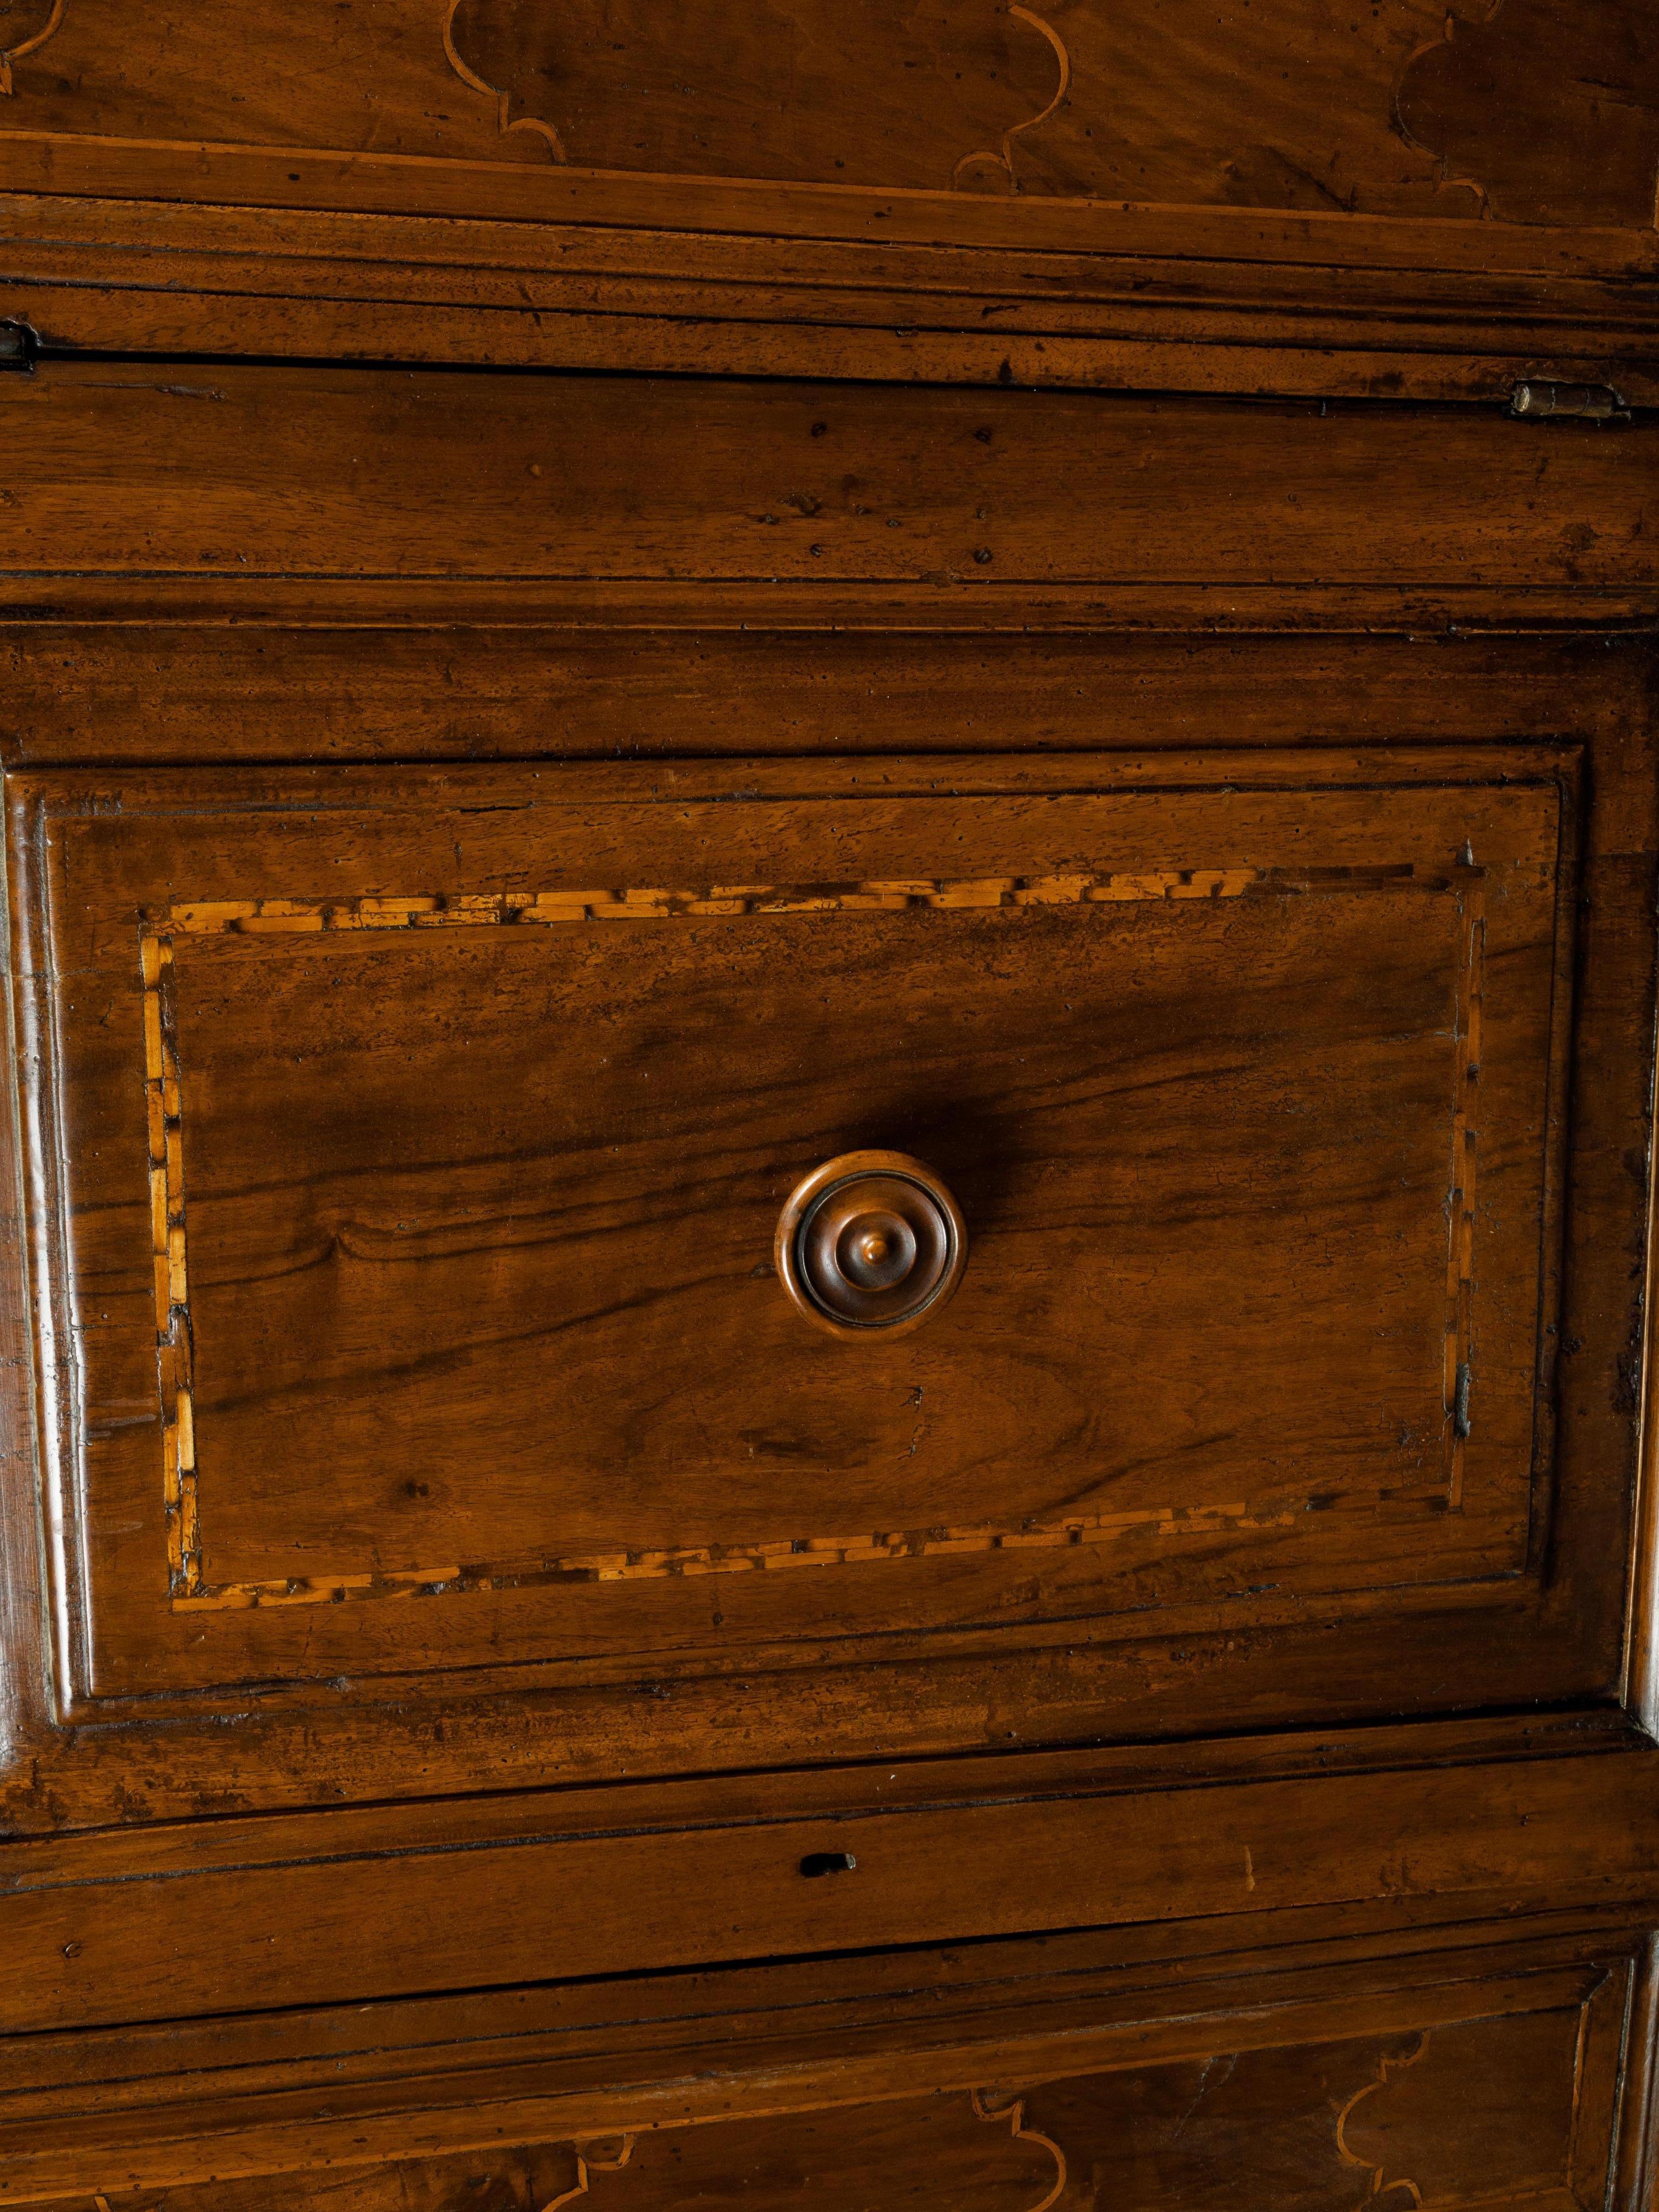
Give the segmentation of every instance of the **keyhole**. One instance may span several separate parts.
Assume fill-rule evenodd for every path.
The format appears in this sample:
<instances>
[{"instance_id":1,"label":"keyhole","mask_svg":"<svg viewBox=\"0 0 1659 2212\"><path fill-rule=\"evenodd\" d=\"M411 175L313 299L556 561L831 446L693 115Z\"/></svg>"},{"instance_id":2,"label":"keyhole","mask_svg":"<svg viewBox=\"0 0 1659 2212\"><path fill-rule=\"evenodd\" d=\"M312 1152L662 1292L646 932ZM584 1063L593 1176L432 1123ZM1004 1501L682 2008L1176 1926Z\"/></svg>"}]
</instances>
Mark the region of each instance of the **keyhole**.
<instances>
[{"instance_id":1,"label":"keyhole","mask_svg":"<svg viewBox=\"0 0 1659 2212\"><path fill-rule=\"evenodd\" d=\"M799 1871L804 1877L814 1878L854 1870L856 1864L855 1857L851 1853L842 1851L820 1851L805 1855L799 1863Z\"/></svg>"}]
</instances>

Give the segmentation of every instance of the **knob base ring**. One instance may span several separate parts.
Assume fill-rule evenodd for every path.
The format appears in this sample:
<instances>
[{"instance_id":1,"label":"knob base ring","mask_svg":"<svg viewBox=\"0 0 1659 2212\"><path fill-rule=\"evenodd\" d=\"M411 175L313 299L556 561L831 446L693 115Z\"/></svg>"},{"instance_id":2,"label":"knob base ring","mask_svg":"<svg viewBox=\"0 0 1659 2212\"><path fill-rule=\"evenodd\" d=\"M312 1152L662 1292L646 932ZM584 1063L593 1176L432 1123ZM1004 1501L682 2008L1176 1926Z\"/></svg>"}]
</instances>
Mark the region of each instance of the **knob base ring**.
<instances>
[{"instance_id":1,"label":"knob base ring","mask_svg":"<svg viewBox=\"0 0 1659 2212\"><path fill-rule=\"evenodd\" d=\"M797 1310L817 1328L842 1340L873 1341L906 1334L938 1313L958 1286L967 1258L967 1229L955 1199L934 1170L912 1156L895 1152L872 1150L839 1155L812 1171L791 1191L779 1219L774 1244L777 1273ZM912 1308L890 1298L898 1307L890 1318L858 1318L830 1307L814 1280L814 1268L823 1262L810 1249L811 1231L817 1218L833 1200L850 1197L849 1187L867 1182L876 1188L897 1183L912 1186L922 1204L935 1214L944 1253L927 1290Z\"/></svg>"}]
</instances>

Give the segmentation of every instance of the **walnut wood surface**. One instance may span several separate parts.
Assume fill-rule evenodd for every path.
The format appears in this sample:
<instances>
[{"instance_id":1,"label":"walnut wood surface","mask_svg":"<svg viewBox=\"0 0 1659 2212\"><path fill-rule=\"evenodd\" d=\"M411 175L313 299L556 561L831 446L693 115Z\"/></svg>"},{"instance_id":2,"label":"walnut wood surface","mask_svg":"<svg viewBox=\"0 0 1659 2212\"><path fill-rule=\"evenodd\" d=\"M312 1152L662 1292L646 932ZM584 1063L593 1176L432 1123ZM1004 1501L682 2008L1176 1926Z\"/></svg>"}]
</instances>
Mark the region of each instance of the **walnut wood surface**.
<instances>
[{"instance_id":1,"label":"walnut wood surface","mask_svg":"<svg viewBox=\"0 0 1659 2212\"><path fill-rule=\"evenodd\" d=\"M356 10L309 0L172 15L112 0L16 0L0 31L3 305L52 348L507 362L694 371L1502 398L1520 376L1606 382L1646 403L1659 393L1644 274L1654 254L1658 64L1630 0L1510 0L1502 9L1389 0L1355 15L1328 0L1277 0L1222 19L1200 0L1060 0L1036 9L947 1L917 12L816 0L684 0L672 10L578 0L552 13L526 0L388 0Z\"/></svg>"},{"instance_id":2,"label":"walnut wood surface","mask_svg":"<svg viewBox=\"0 0 1659 2212\"><path fill-rule=\"evenodd\" d=\"M856 611L854 597L801 592L778 628L746 624L743 595L684 586L652 606L568 605L562 623L441 618L430 605L392 624L169 620L70 624L13 611L0 634L9 701L0 749L8 767L259 761L302 763L544 759L655 759L718 755L736 740L747 756L945 754L952 774L975 754L1001 754L1006 773L1042 774L1010 741L1046 756L1117 747L1120 775L1146 772L1161 754L1221 739L1253 755L1252 775L1293 782L1300 744L1477 759L1480 746L1576 737L1594 746L1599 766L1589 817L1599 853L1625 852L1644 817L1643 723L1656 664L1649 638L1553 626L1571 596L1540 617L1524 599L1500 621L1452 625L1446 605L1407 584L1358 615L1304 591L1260 589L1234 629L1218 607L1212 627L1193 633L1188 606L1160 617L1150 592L1126 630L1103 595L1091 617L1058 604L993 602L983 617L958 594ZM1598 808L1602 786L1611 793L1605 831Z\"/></svg>"},{"instance_id":3,"label":"walnut wood surface","mask_svg":"<svg viewBox=\"0 0 1659 2212\"><path fill-rule=\"evenodd\" d=\"M609 586L621 604L645 579L742 586L743 621L759 622L775 586L848 591L878 610L921 589L952 595L958 620L996 619L997 592L1077 592L1129 586L1138 605L1172 587L1224 606L1231 586L1352 587L1388 581L1445 596L1550 586L1654 597L1652 423L1522 425L1470 409L1232 404L1096 395L419 374L218 365L183 374L141 366L48 363L32 376L0 377L0 419L15 457L9 503L0 508L0 566L12 604L65 612L87 592L130 578L129 605L155 608L182 586L234 616L268 613L271 587L349 583L364 603L406 614L411 585L436 585L446 619L470 603L455 593L489 582L500 599L537 585Z\"/></svg>"},{"instance_id":4,"label":"walnut wood surface","mask_svg":"<svg viewBox=\"0 0 1659 2212\"><path fill-rule=\"evenodd\" d=\"M11 2034L569 1978L1218 1914L1289 1911L1377 1899L1431 1905L1442 1919L1600 1903L1645 1911L1659 1887L1659 1777L1644 1749L1351 1775L1338 1791L1307 1778L1121 1794L1057 1763L1054 1792L1036 1765L963 1804L962 1771L938 1772L884 1808L872 1777L837 1778L834 1790L775 1783L763 1801L694 1784L594 1792L543 1804L509 1799L353 1815L315 1813L118 1838L24 1840L9 1847L1 1913L11 1966L0 2023ZM849 1852L859 1863L846 1875L811 1878L803 1863L817 1851Z\"/></svg>"},{"instance_id":5,"label":"walnut wood surface","mask_svg":"<svg viewBox=\"0 0 1659 2212\"><path fill-rule=\"evenodd\" d=\"M613 2196L618 2204L1490 2205L1637 2212L1652 2198L1659 1861L1647 1355L1656 826L1651 701L1652 53L1612 0L1454 13L1396 0L1359 24L1304 0L1226 26L1188 3L921 13L776 9L545 11L489 0L159 17L95 0L21 0L0 30L0 312L30 322L45 357L10 375L0 568L20 1127L0 1132L12 1269L0 1284L8 1456L0 1514L0 2196L17 2203L540 2212ZM790 1182L830 1152L876 1143L935 1158L968 1211L976 1260L959 1299L854 1394L770 1277L770 1228ZM1518 373L1616 386L1635 419L1539 429L1483 407ZM674 374L483 374L482 363Z\"/></svg>"},{"instance_id":6,"label":"walnut wood surface","mask_svg":"<svg viewBox=\"0 0 1659 2212\"><path fill-rule=\"evenodd\" d=\"M1143 794L1071 772L1048 796L947 796L921 768L908 800L775 772L746 805L644 793L636 774L578 770L591 796L531 771L457 783L307 780L209 807L206 783L18 781L18 858L51 856L30 915L76 996L33 1001L64 1071L43 1097L37 1222L71 1224L42 1299L97 1316L56 1408L64 1582L99 1697L388 1668L405 1674L529 1659L720 1665L782 1644L925 1634L939 1656L1012 1626L1234 1602L1243 1630L1254 1593L1387 1612L1415 1582L1504 1601L1551 1513L1535 1348L1553 1304L1552 1054L1565 1033L1567 945L1555 916L1576 855L1551 757L1509 760L1503 787L1382 784L1306 757L1304 791L1249 794L1231 763L1169 764ZM925 1338L849 1351L803 1338L770 1267L775 1211L806 1164L884 1133L927 1144L969 1205L981 1266ZM863 1034L872 1000L909 1006L884 1094L873 1092ZM1169 1061L1170 1026L1208 1042ZM1095 1407L1103 1370L1134 1383Z\"/></svg>"},{"instance_id":7,"label":"walnut wood surface","mask_svg":"<svg viewBox=\"0 0 1659 2212\"><path fill-rule=\"evenodd\" d=\"M179 2026L43 2036L11 2047L0 2118L0 2191L16 2203L87 2190L289 2173L269 2189L277 2202L325 2184L302 2169L327 2164L332 2185L368 2194L384 2185L368 2163L389 2159L411 2189L459 2186L456 2168L408 2172L408 2162L465 2149L471 2173L495 2172L504 2136L539 2147L507 2168L574 2185L575 2145L631 2135L636 2155L656 2139L671 2172L689 2154L721 2165L730 2182L743 2170L744 2116L794 2115L771 2139L784 2158L809 2142L845 2142L845 2107L929 2094L932 2109L975 2094L990 2111L1070 2081L1078 2094L1164 2110L1159 2092L1210 2069L1211 2116L1226 2126L1232 2075L1281 2086L1249 2115L1257 2138L1328 2151L1346 2100L1320 2100L1323 2128L1305 2127L1298 2073L1316 2097L1322 2070L1292 2054L1323 2042L1340 2066L1364 2038L1439 2054L1401 2111L1428 2118L1455 2086L1440 2076L1440 2057L1455 2053L1468 2065L1461 2130L1430 2136L1443 2147L1480 2137L1487 2102L1514 2092L1486 2088L1480 2058L1486 2039L1535 2054L1518 2087L1540 2103L1535 2122L1505 2124L1558 2179L1568 2165L1590 2188L1612 2160L1626 2192L1640 2130L1627 2104L1615 2118L1609 2093L1626 2009L1644 2015L1652 1983L1643 1942L1610 1925L1515 1936L1486 1925L1394 1935L1392 1950L1338 1929L1328 1914L1319 1942L1290 1914L1228 1924L1231 1951L1218 1952L1216 1924L749 1969L455 2000L231 2019L212 2034ZM1577 2098L1551 2093L1562 2043L1577 2044ZM1357 2114L1381 2093L1375 2067L1350 2083ZM95 2079L100 2066L123 2076L116 2098ZM465 2039L451 2052L433 2048L444 2033ZM1470 2081L1483 2081L1470 2132Z\"/></svg>"},{"instance_id":8,"label":"walnut wood surface","mask_svg":"<svg viewBox=\"0 0 1659 2212\"><path fill-rule=\"evenodd\" d=\"M299 2212L320 2202L353 2212L417 2211L534 2212L586 2199L663 2209L742 2204L829 2212L850 2202L882 2212L921 2201L1030 2212L1122 2200L1156 2208L1231 2208L1245 2188L1279 2205L1358 2208L1394 2190L1449 2206L1520 2199L1567 2209L1601 2203L1612 2153L1618 2014L1629 1970L1614 1969L1588 1984L1516 1991L1538 2007L1485 2020L1443 2021L1333 2042L1208 2055L1134 2074L1092 2074L1030 2085L1001 2077L990 2087L686 2129L614 2132L567 2143L341 2172L213 2184L211 2202L233 2212ZM160 2198L161 2212L191 2212L210 2193L185 2185Z\"/></svg>"},{"instance_id":9,"label":"walnut wood surface","mask_svg":"<svg viewBox=\"0 0 1659 2212\"><path fill-rule=\"evenodd\" d=\"M1656 72L1650 48L1611 0L1445 16L1425 0L1394 0L1358 22L1325 0L1281 0L1244 27L1218 21L1192 0L1110 9L1090 0L996 11L948 3L902 19L871 4L849 17L813 0L659 11L574 3L551 17L516 0L390 0L370 14L261 1L179 24L106 0L27 0L9 19L0 84L15 131L112 141L139 157L146 143L203 142L392 153L406 159L827 183L936 191L1498 217L1521 222L1651 222L1659 139L1650 118Z\"/></svg>"},{"instance_id":10,"label":"walnut wood surface","mask_svg":"<svg viewBox=\"0 0 1659 2212\"><path fill-rule=\"evenodd\" d=\"M90 140L58 147L32 173L19 140L0 137L0 173L36 188L0 194L0 313L27 326L49 355L86 350L525 366L1504 403L1522 378L1611 386L1632 406L1659 398L1650 284L1659 242L1650 229L1586 233L1475 228L1453 222L1127 209L1024 199L1017 223L985 199L909 201L794 188L786 198L678 182L629 186L570 173L556 201L513 207L538 172L499 172L471 201L455 188L465 171L429 171L411 196L408 166L367 158L294 170L283 157L147 153L145 199L106 197L125 180ZM340 214L303 205L322 179ZM1031 250L1046 206L1061 220ZM454 200L450 216L398 211Z\"/></svg>"},{"instance_id":11,"label":"walnut wood surface","mask_svg":"<svg viewBox=\"0 0 1659 2212\"><path fill-rule=\"evenodd\" d=\"M1482 1696L1570 1696L1607 1681L1617 1649L1621 1522L1633 1440L1628 1393L1634 1190L1625 1156L1641 1142L1649 945L1623 921L1646 895L1651 792L1640 726L1644 652L1567 641L1167 645L1156 641L789 639L545 639L455 632L444 647L461 704L422 697L421 633L276 640L268 633L112 632L20 638L16 665L67 744L164 751L172 714L191 744L271 745L276 732L310 727L318 747L536 745L551 696L580 702L559 714L591 742L706 747L734 696L758 731L784 699L795 742L877 744L907 731L1000 739L1022 700L1042 742L1083 743L1108 720L1153 752L1115 757L1115 777L1158 781L1161 747L1201 726L1256 744L1251 775L1292 790L1307 777L1296 756L1261 751L1262 741L1322 726L1364 739L1579 727L1595 747L1577 992L1580 1034L1601 1041L1576 1093L1569 1371L1580 1377L1560 1443L1549 1580L1510 1586L1495 1627L1429 1607L1423 1632L1438 1656L1420 1692L1438 1706ZM592 1687L578 1694L556 1668L492 1698L458 1684L436 1710L357 1668L289 1713L268 1698L244 1711L233 1741L204 1715L180 1709L162 1732L82 1733L27 1721L11 1802L14 1820L117 1819L363 1787L366 1751L385 1790L416 1790L635 1771L661 1717L660 1759L745 1764L854 1751L871 1740L927 1749L1096 1730L1104 1712L1138 1733L1236 1705L1241 1683L1258 1718L1383 1710L1400 1694L1399 1594L1376 1619L1351 1618L1340 1664L1326 1634L1267 1592L1253 1600L1259 1626L1249 1642L1171 1614L1164 1639L1103 1643L1056 1626L1027 1654L995 1658L996 1638L969 1632L956 1658L915 1642L885 1668L778 1674L735 1699L717 1674L699 1684L658 1661L647 1698L614 1663L589 1656ZM1064 785L1074 770L1036 761L987 772L958 755L945 770L955 789ZM16 1553L20 1637L34 1633L33 1540L24 1526ZM205 703L227 679L244 688L247 719L213 727ZM919 1708L912 1687L914 1660L926 1659L934 1698ZM1407 747L1392 773L1446 772Z\"/></svg>"}]
</instances>

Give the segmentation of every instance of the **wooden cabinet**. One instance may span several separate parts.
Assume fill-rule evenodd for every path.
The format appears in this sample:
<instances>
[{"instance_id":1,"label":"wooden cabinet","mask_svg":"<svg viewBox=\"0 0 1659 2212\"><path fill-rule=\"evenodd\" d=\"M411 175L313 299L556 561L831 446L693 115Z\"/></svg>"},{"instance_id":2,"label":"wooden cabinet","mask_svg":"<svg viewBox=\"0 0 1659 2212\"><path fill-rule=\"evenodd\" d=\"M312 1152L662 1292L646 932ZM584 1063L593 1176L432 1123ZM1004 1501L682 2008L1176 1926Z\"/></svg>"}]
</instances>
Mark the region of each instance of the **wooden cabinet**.
<instances>
[{"instance_id":1,"label":"wooden cabinet","mask_svg":"<svg viewBox=\"0 0 1659 2212\"><path fill-rule=\"evenodd\" d=\"M61 0L0 27L0 580L9 1014L0 1148L0 2202L82 2212L714 2212L1417 2208L1642 2212L1652 2203L1659 1826L1649 1250L1659 886L1650 38L1622 0L1468 15L1390 0L1364 26L1292 0L1250 25L1186 5L992 9L540 9L504 0L202 11L186 25Z\"/></svg>"}]
</instances>

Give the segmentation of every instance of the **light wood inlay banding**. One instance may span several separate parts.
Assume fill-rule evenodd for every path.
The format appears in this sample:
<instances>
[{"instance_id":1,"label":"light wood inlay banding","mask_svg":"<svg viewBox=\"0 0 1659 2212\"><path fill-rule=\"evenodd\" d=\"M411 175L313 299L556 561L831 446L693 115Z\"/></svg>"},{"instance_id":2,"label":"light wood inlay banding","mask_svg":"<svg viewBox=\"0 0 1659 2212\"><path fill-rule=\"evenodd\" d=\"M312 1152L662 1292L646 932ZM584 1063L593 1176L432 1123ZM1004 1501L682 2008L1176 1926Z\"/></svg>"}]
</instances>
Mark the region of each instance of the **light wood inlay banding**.
<instances>
[{"instance_id":1,"label":"light wood inlay banding","mask_svg":"<svg viewBox=\"0 0 1659 2212\"><path fill-rule=\"evenodd\" d=\"M175 1611L246 1609L479 1592L543 1585L778 1571L951 1554L1102 1545L1152 1534L1157 1539L1286 1529L1329 1501L1280 1494L1200 1509L1171 1505L1115 1514L1073 1513L1052 1521L793 1535L751 1543L647 1549L623 1546L553 1558L483 1564L458 1561L373 1573L331 1572L287 1580L208 1585L204 1576L198 1492L186 1246L183 1114L172 988L174 939L209 935L306 936L332 933L672 921L677 919L1197 901L1386 890L1456 895L1462 920L1457 988L1445 1349L1446 1447L1443 1483L1408 1498L1397 1492L1349 1502L1376 1510L1456 1507L1461 1495L1473 1278L1474 1127L1482 952L1481 871L1471 864L1441 872L1394 866L1290 872L1231 867L1024 878L881 879L842 884L711 885L692 890L640 887L508 893L179 902L148 920L141 938L158 1357L162 1408L170 1595Z\"/></svg>"}]
</instances>

